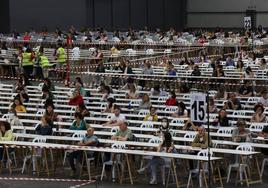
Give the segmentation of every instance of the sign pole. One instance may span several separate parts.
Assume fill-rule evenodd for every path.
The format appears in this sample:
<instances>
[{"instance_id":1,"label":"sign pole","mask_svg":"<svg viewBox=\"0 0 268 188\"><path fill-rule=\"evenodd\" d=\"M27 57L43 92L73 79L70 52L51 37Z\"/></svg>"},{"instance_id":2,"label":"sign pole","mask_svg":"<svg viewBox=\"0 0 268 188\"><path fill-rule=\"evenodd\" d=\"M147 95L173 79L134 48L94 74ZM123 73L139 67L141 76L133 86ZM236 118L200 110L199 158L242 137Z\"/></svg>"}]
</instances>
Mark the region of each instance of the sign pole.
<instances>
[{"instance_id":1,"label":"sign pole","mask_svg":"<svg viewBox=\"0 0 268 188\"><path fill-rule=\"evenodd\" d=\"M70 36L68 34L67 37L66 41L68 42L66 42L67 46L67 69L65 81L65 85L68 86L69 86L70 82L70 63L69 52L69 48L72 42L72 40Z\"/></svg>"},{"instance_id":2,"label":"sign pole","mask_svg":"<svg viewBox=\"0 0 268 188\"><path fill-rule=\"evenodd\" d=\"M208 182L209 188L211 187L211 172L210 159L211 155L210 157L210 146L211 148L210 141L210 129L209 114L209 91L208 89L206 93L207 107L207 118L208 134Z\"/></svg>"}]
</instances>

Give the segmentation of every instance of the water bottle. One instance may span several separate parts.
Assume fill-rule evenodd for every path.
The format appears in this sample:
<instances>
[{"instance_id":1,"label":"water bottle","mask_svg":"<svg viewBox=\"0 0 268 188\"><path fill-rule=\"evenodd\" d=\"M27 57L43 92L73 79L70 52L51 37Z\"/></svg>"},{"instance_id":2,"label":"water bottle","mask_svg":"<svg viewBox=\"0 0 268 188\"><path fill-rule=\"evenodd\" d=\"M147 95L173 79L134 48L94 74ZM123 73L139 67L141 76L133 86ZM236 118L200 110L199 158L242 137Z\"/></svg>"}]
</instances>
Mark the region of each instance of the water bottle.
<instances>
[{"instance_id":1,"label":"water bottle","mask_svg":"<svg viewBox=\"0 0 268 188\"><path fill-rule=\"evenodd\" d=\"M128 107L128 109L131 109L132 107L131 102L129 102Z\"/></svg>"}]
</instances>

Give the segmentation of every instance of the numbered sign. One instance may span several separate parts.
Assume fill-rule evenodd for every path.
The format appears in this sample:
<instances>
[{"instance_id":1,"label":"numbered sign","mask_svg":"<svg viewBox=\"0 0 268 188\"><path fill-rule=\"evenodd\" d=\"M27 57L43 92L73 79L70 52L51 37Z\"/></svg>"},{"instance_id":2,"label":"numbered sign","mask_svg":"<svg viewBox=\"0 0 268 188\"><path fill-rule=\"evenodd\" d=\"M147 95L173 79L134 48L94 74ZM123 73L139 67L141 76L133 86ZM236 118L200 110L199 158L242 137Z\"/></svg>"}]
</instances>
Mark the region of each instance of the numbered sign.
<instances>
[{"instance_id":1,"label":"numbered sign","mask_svg":"<svg viewBox=\"0 0 268 188\"><path fill-rule=\"evenodd\" d=\"M247 29L251 29L251 17L244 17L244 28Z\"/></svg>"},{"instance_id":2,"label":"numbered sign","mask_svg":"<svg viewBox=\"0 0 268 188\"><path fill-rule=\"evenodd\" d=\"M206 95L204 93L196 92L195 93L191 93L190 108L191 116L191 121L200 122L206 122Z\"/></svg>"}]
</instances>

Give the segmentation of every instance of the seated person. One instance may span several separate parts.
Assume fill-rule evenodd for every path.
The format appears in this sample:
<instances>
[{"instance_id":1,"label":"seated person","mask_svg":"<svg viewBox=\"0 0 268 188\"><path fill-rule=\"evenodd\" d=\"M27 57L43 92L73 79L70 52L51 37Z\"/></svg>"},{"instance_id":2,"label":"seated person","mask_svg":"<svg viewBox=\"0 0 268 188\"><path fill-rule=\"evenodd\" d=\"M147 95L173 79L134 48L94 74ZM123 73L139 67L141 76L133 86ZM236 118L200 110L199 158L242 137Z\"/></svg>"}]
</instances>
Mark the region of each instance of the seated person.
<instances>
[{"instance_id":1,"label":"seated person","mask_svg":"<svg viewBox=\"0 0 268 188\"><path fill-rule=\"evenodd\" d=\"M251 141L251 134L250 130L245 128L246 126L246 124L244 120L240 119L237 122L237 128L233 130L232 136L232 140L235 142L247 142Z\"/></svg>"},{"instance_id":2,"label":"seated person","mask_svg":"<svg viewBox=\"0 0 268 188\"><path fill-rule=\"evenodd\" d=\"M82 105L78 105L76 108L76 112L80 112L83 116L84 117L89 117L90 116L90 112L89 111L86 107L85 104L80 104Z\"/></svg>"},{"instance_id":3,"label":"seated person","mask_svg":"<svg viewBox=\"0 0 268 188\"><path fill-rule=\"evenodd\" d=\"M188 112L184 103L183 102L179 102L178 105L178 109L174 114L173 112L172 117L177 118L184 118L188 117Z\"/></svg>"},{"instance_id":4,"label":"seated person","mask_svg":"<svg viewBox=\"0 0 268 188\"><path fill-rule=\"evenodd\" d=\"M69 103L69 105L73 105L76 106L84 104L84 101L82 96L79 91L75 90L74 92L74 96L73 94L72 98L70 98Z\"/></svg>"},{"instance_id":5,"label":"seated person","mask_svg":"<svg viewBox=\"0 0 268 188\"><path fill-rule=\"evenodd\" d=\"M104 112L109 113L114 113L115 108L114 110L114 108L116 100L117 99L115 99L111 97L107 99L107 104L108 102L106 109L102 110L103 113L106 113Z\"/></svg>"},{"instance_id":6,"label":"seated person","mask_svg":"<svg viewBox=\"0 0 268 188\"><path fill-rule=\"evenodd\" d=\"M83 97L86 96L86 92L84 88L83 83L80 77L76 77L75 80L75 85L74 83L75 87L75 90L79 91L79 92Z\"/></svg>"},{"instance_id":7,"label":"seated person","mask_svg":"<svg viewBox=\"0 0 268 188\"><path fill-rule=\"evenodd\" d=\"M114 113L111 117L109 121L102 125L105 126L118 126L120 122L125 121L126 119L124 115L120 114L121 110L119 106L115 105L114 108Z\"/></svg>"},{"instance_id":8,"label":"seated person","mask_svg":"<svg viewBox=\"0 0 268 188\"><path fill-rule=\"evenodd\" d=\"M142 98L142 100L139 106L139 109L150 109L150 108L152 105L150 101L150 99L149 95L145 93Z\"/></svg>"},{"instance_id":9,"label":"seated person","mask_svg":"<svg viewBox=\"0 0 268 188\"><path fill-rule=\"evenodd\" d=\"M43 116L42 116L41 120L41 124L38 124L38 125L35 130L38 135L52 135L53 131L52 129L53 125L53 123L50 118L49 116L45 115Z\"/></svg>"},{"instance_id":10,"label":"seated person","mask_svg":"<svg viewBox=\"0 0 268 188\"><path fill-rule=\"evenodd\" d=\"M264 108L262 104L258 104L256 105L255 105L254 109L255 113L253 115L251 119L251 122L259 123L263 123L267 122L266 115L262 112L264 112Z\"/></svg>"},{"instance_id":11,"label":"seated person","mask_svg":"<svg viewBox=\"0 0 268 188\"><path fill-rule=\"evenodd\" d=\"M16 109L14 110L18 113L26 113L26 109L23 105L19 98L16 98L15 97L14 102L11 107L11 108Z\"/></svg>"},{"instance_id":12,"label":"seated person","mask_svg":"<svg viewBox=\"0 0 268 188\"><path fill-rule=\"evenodd\" d=\"M0 141L12 141L13 139L13 135L10 124L7 122L0 122ZM0 161L2 161L3 157L4 148L2 147L0 147ZM10 152L14 151L14 148L8 148L8 152L10 153Z\"/></svg>"},{"instance_id":13,"label":"seated person","mask_svg":"<svg viewBox=\"0 0 268 188\"><path fill-rule=\"evenodd\" d=\"M158 121L157 110L155 107L151 106L149 112L150 110L149 114L146 115L144 119L144 121Z\"/></svg>"},{"instance_id":14,"label":"seated person","mask_svg":"<svg viewBox=\"0 0 268 188\"><path fill-rule=\"evenodd\" d=\"M128 128L129 123L125 121L121 121L119 124L119 131L114 134L116 135L113 135L111 139L113 140L124 141L130 141L134 139L134 136L131 130L129 129Z\"/></svg>"},{"instance_id":15,"label":"seated person","mask_svg":"<svg viewBox=\"0 0 268 188\"><path fill-rule=\"evenodd\" d=\"M191 121L190 117L185 123L182 129L183 130L197 131L197 130L199 126L200 125L196 125Z\"/></svg>"},{"instance_id":16,"label":"seated person","mask_svg":"<svg viewBox=\"0 0 268 188\"><path fill-rule=\"evenodd\" d=\"M192 147L202 147L200 148L204 149L208 148L209 144L211 147L212 143L211 137L209 140L208 134L206 132L205 128L201 126L199 127L198 128L198 135L197 133L192 143Z\"/></svg>"},{"instance_id":17,"label":"seated person","mask_svg":"<svg viewBox=\"0 0 268 188\"><path fill-rule=\"evenodd\" d=\"M178 105L178 100L177 102L175 91L170 91L170 97L166 100L165 105L170 106L174 106Z\"/></svg>"},{"instance_id":18,"label":"seated person","mask_svg":"<svg viewBox=\"0 0 268 188\"><path fill-rule=\"evenodd\" d=\"M138 92L137 94L136 89L134 85L132 83L130 86L129 84L129 89L127 93L126 94L126 98L129 99L137 99L138 97Z\"/></svg>"},{"instance_id":19,"label":"seated person","mask_svg":"<svg viewBox=\"0 0 268 188\"><path fill-rule=\"evenodd\" d=\"M107 99L111 97L110 94L112 93L112 89L108 86L104 86L103 92L102 96L101 101L107 101Z\"/></svg>"},{"instance_id":20,"label":"seated person","mask_svg":"<svg viewBox=\"0 0 268 188\"><path fill-rule=\"evenodd\" d=\"M80 112L75 112L74 116L75 120L70 128L70 130L86 130L86 123L83 116Z\"/></svg>"},{"instance_id":21,"label":"seated person","mask_svg":"<svg viewBox=\"0 0 268 188\"><path fill-rule=\"evenodd\" d=\"M149 168L151 169L151 179L149 183L150 185L154 185L157 184L157 167L160 167L161 170L162 180L163 185L165 185L165 162L164 158L156 156L153 156L151 160L146 164L146 166L138 170L138 173L142 173L144 171ZM163 141L157 148L157 152L173 153L177 151L174 150L174 144L172 138L172 136L169 131L165 131L163 134Z\"/></svg>"},{"instance_id":22,"label":"seated person","mask_svg":"<svg viewBox=\"0 0 268 188\"><path fill-rule=\"evenodd\" d=\"M253 88L250 81L246 80L244 83L244 86L243 84L241 88L240 86L239 92L239 96L242 97L249 97L254 96L254 93Z\"/></svg>"},{"instance_id":23,"label":"seated person","mask_svg":"<svg viewBox=\"0 0 268 188\"><path fill-rule=\"evenodd\" d=\"M46 104L45 115L49 117L52 122L60 120L59 119L58 114L54 112L54 108L55 108L53 104L48 104L47 106Z\"/></svg>"},{"instance_id":24,"label":"seated person","mask_svg":"<svg viewBox=\"0 0 268 188\"><path fill-rule=\"evenodd\" d=\"M15 98L19 98L22 102L28 102L29 101L29 97L27 93L26 89L23 85L22 87L17 87L16 90L17 94L18 93L15 97Z\"/></svg>"},{"instance_id":25,"label":"seated person","mask_svg":"<svg viewBox=\"0 0 268 188\"><path fill-rule=\"evenodd\" d=\"M261 103L264 107L268 107L268 93L267 89L264 89L261 93L262 96L261 97L258 102L259 103Z\"/></svg>"},{"instance_id":26,"label":"seated person","mask_svg":"<svg viewBox=\"0 0 268 188\"><path fill-rule=\"evenodd\" d=\"M230 93L229 95L229 99L228 101L224 103L224 107L222 108L226 109L239 110L243 109L242 108L241 103L239 99L236 98L236 94L234 93Z\"/></svg>"},{"instance_id":27,"label":"seated person","mask_svg":"<svg viewBox=\"0 0 268 188\"><path fill-rule=\"evenodd\" d=\"M11 127L14 126L23 126L22 122L18 119L20 118L18 117L16 112L15 109L14 110L13 108L9 110L8 114L9 116L7 121L10 123Z\"/></svg>"},{"instance_id":28,"label":"seated person","mask_svg":"<svg viewBox=\"0 0 268 188\"><path fill-rule=\"evenodd\" d=\"M229 117L228 119L226 110L222 109L221 109L218 114L218 116L216 120L214 121L216 122L218 126L222 127L226 127L230 126L229 121Z\"/></svg>"},{"instance_id":29,"label":"seated person","mask_svg":"<svg viewBox=\"0 0 268 188\"><path fill-rule=\"evenodd\" d=\"M43 86L42 91L42 95L43 93L42 98L43 99L47 100L48 99L52 99L52 101L54 97L52 93L49 89L48 86Z\"/></svg>"},{"instance_id":30,"label":"seated person","mask_svg":"<svg viewBox=\"0 0 268 188\"><path fill-rule=\"evenodd\" d=\"M215 102L213 97L209 97L209 113L217 113L218 111L217 106L216 108Z\"/></svg>"},{"instance_id":31,"label":"seated person","mask_svg":"<svg viewBox=\"0 0 268 188\"><path fill-rule=\"evenodd\" d=\"M164 117L161 119L161 124L159 128L156 132L155 135L158 136L163 136L164 132L170 131L169 130L169 122L168 118Z\"/></svg>"},{"instance_id":32,"label":"seated person","mask_svg":"<svg viewBox=\"0 0 268 188\"><path fill-rule=\"evenodd\" d=\"M47 87L48 88L50 92L55 91L55 89L54 85L49 78L44 78L43 82L42 91L44 87Z\"/></svg>"},{"instance_id":33,"label":"seated person","mask_svg":"<svg viewBox=\"0 0 268 188\"><path fill-rule=\"evenodd\" d=\"M99 142L97 136L94 135L94 130L93 128L89 126L87 129L87 133L85 137L79 142L76 144L79 146L97 146ZM74 161L76 158L78 162L82 164L83 152L82 150L76 150L78 151L73 151L69 156L69 162L72 170L71 175L72 176L74 176L76 173L76 169ZM89 151L87 154L89 158L93 157L93 152Z\"/></svg>"},{"instance_id":34,"label":"seated person","mask_svg":"<svg viewBox=\"0 0 268 188\"><path fill-rule=\"evenodd\" d=\"M258 133L258 136L265 138L268 138L268 127L266 124L263 128L262 132Z\"/></svg>"}]
</instances>

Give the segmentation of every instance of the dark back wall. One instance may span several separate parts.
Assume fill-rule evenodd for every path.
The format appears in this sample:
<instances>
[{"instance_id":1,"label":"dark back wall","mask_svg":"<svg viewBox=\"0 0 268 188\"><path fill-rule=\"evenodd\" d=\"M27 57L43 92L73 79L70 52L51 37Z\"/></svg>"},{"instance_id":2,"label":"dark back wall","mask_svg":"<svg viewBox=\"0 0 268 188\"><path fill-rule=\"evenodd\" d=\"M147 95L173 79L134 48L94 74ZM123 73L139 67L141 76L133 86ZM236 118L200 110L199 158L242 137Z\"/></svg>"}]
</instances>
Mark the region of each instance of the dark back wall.
<instances>
[{"instance_id":1,"label":"dark back wall","mask_svg":"<svg viewBox=\"0 0 268 188\"><path fill-rule=\"evenodd\" d=\"M10 10L9 7L9 0L1 0L0 3L0 32L5 33L9 32L10 28L9 11Z\"/></svg>"},{"instance_id":2,"label":"dark back wall","mask_svg":"<svg viewBox=\"0 0 268 188\"><path fill-rule=\"evenodd\" d=\"M136 29L143 29L145 25L152 29L156 28L167 29L172 26L177 29L182 29L185 24L186 18L186 0L9 0L9 17L6 17L6 22L4 22L10 30L25 31L31 28L40 29L45 25L49 30L53 30L57 27L65 29L72 25L78 28L86 27L93 28L99 26L109 30L117 28L121 30L125 30L130 26ZM2 8L6 1L6 0L0 2Z\"/></svg>"}]
</instances>

